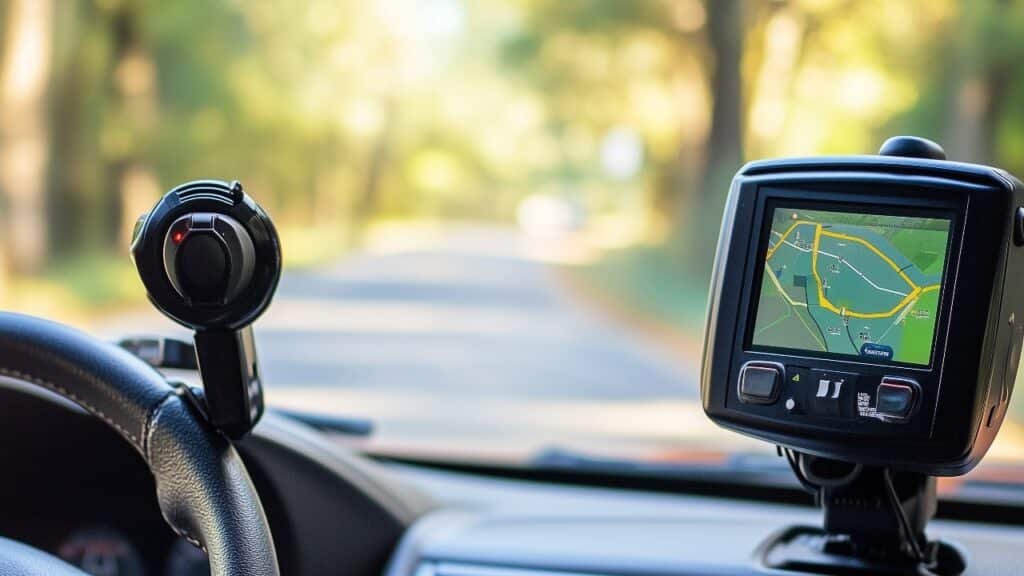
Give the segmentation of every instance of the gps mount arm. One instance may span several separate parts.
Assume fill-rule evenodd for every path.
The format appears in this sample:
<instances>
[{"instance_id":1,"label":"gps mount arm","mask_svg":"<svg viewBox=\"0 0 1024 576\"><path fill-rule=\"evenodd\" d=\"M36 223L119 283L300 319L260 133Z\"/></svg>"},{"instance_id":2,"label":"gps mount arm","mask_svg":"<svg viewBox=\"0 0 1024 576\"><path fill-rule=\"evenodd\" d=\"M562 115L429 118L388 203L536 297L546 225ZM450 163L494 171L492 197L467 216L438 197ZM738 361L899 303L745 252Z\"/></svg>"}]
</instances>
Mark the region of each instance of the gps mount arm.
<instances>
[{"instance_id":1,"label":"gps mount arm","mask_svg":"<svg viewBox=\"0 0 1024 576\"><path fill-rule=\"evenodd\" d=\"M925 525L935 512L935 476L962 476L974 468L988 451L1005 417L1024 340L1024 293L1014 284L1024 273L1024 183L1001 168L947 160L941 145L919 137L896 137L885 141L878 154L774 159L747 163L734 177L723 216L710 293L701 374L701 401L705 412L716 424L784 447L795 473L824 510L824 528L795 528L783 531L760 549L768 567L822 574L954 575L964 571L964 556L952 545L926 540Z\"/></svg>"},{"instance_id":2,"label":"gps mount arm","mask_svg":"<svg viewBox=\"0 0 1024 576\"><path fill-rule=\"evenodd\" d=\"M764 563L770 568L825 574L864 574L898 576L923 575L954 576L962 573L966 565L962 551L948 542L927 540L924 527L936 512L936 478L920 474L850 463L782 449L802 486L812 494L824 513L824 527L794 527L786 529L762 547Z\"/></svg>"},{"instance_id":3,"label":"gps mount arm","mask_svg":"<svg viewBox=\"0 0 1024 576\"><path fill-rule=\"evenodd\" d=\"M204 387L205 411L211 423L230 438L240 438L251 430L263 413L263 394L251 324L268 306L276 289L281 269L281 251L277 234L270 217L243 191L241 183L204 180L184 184L169 191L150 212L140 217L133 235L131 253L150 300L158 310L176 322L195 331L196 357Z\"/></svg>"}]
</instances>

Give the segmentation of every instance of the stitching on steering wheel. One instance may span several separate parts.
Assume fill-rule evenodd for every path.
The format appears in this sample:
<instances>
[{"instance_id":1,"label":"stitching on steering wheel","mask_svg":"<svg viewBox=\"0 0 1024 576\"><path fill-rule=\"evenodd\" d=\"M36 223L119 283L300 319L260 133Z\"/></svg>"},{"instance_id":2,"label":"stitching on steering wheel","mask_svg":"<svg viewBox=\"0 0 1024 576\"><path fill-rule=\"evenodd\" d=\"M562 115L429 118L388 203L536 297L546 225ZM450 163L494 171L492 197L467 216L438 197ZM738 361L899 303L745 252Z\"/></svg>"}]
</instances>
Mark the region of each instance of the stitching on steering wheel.
<instances>
[{"instance_id":1,"label":"stitching on steering wheel","mask_svg":"<svg viewBox=\"0 0 1024 576\"><path fill-rule=\"evenodd\" d=\"M115 422L101 410L81 398L64 387L34 376L16 370L0 367L0 375L6 376L35 384L43 387L68 398L102 420L128 438L143 454L146 460L150 462L149 445L149 437L152 432L151 424L161 409L175 394L170 392L152 407L148 411L144 423L144 436L142 441L134 434ZM172 523L168 523L178 535L208 554L206 547L193 535L189 531L180 528Z\"/></svg>"},{"instance_id":2,"label":"stitching on steering wheel","mask_svg":"<svg viewBox=\"0 0 1024 576\"><path fill-rule=\"evenodd\" d=\"M134 434L116 423L101 410L81 398L64 387L45 380L16 370L0 367L0 375L6 376L35 384L43 387L68 398L102 420L128 438L143 454L146 460L150 462L149 447L149 437L152 431L151 424L162 407L175 395L171 392L149 409L144 424L144 435L143 442ZM194 536L189 532L176 526L172 523L168 523L177 534L199 548L208 555L206 547Z\"/></svg>"},{"instance_id":3,"label":"stitching on steering wheel","mask_svg":"<svg viewBox=\"0 0 1024 576\"><path fill-rule=\"evenodd\" d=\"M143 424L142 450L144 458L148 462L152 462L149 451L150 445L150 438L152 434L152 424L161 408L175 394L171 391L159 401L154 404L147 412Z\"/></svg>"},{"instance_id":4,"label":"stitching on steering wheel","mask_svg":"<svg viewBox=\"0 0 1024 576\"><path fill-rule=\"evenodd\" d=\"M73 401L87 410L95 416L99 418L128 438L136 447L145 454L145 448L141 443L136 435L116 423L102 411L81 398L64 387L25 373L15 370L0 367L0 374L32 383L41 386L66 397Z\"/></svg>"},{"instance_id":5,"label":"stitching on steering wheel","mask_svg":"<svg viewBox=\"0 0 1024 576\"><path fill-rule=\"evenodd\" d=\"M157 418L162 408L173 398L177 396L175 392L170 392L159 402L154 405L147 413L146 419L144 423L144 437L143 454L147 462L152 462L149 452L149 448L151 444L150 438L155 429L152 424ZM176 534L209 555L206 547L198 538L185 528L181 528L174 522L165 516L167 523Z\"/></svg>"},{"instance_id":6,"label":"stitching on steering wheel","mask_svg":"<svg viewBox=\"0 0 1024 576\"><path fill-rule=\"evenodd\" d=\"M62 369L69 371L81 380L92 381L96 380L92 375L73 364L69 364L61 362ZM126 399L116 395L109 399L130 411L134 410L135 405ZM140 444L138 449L142 449L140 442L136 439L135 442ZM103 412L96 410L99 415ZM104 417L104 421L111 422L108 420ZM115 425L118 430L122 430ZM62 390L64 388L56 387ZM132 436L133 440L136 437Z\"/></svg>"},{"instance_id":7,"label":"stitching on steering wheel","mask_svg":"<svg viewBox=\"0 0 1024 576\"><path fill-rule=\"evenodd\" d=\"M143 425L143 455L147 462L152 462L151 456L149 450L151 444L150 440L153 430L152 423L158 415L161 409L174 394L168 394L148 410Z\"/></svg>"}]
</instances>

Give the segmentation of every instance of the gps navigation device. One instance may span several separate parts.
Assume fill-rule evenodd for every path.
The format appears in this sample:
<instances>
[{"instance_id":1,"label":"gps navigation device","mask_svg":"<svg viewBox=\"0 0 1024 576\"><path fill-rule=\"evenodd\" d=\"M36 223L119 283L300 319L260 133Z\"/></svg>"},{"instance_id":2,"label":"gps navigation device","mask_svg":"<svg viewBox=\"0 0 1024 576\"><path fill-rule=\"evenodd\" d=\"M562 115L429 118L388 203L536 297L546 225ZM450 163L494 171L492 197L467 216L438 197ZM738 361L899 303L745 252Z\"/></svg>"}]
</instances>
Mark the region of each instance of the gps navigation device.
<instances>
[{"instance_id":1,"label":"gps navigation device","mask_svg":"<svg viewBox=\"0 0 1024 576\"><path fill-rule=\"evenodd\" d=\"M799 480L824 510L824 527L792 527L761 545L761 562L768 568L829 574L957 575L966 568L966 556L957 545L927 539L924 528L936 510L936 476L964 474L975 466L988 450L1004 418L1016 376L1024 333L1024 291L1017 285L1024 277L1024 192L1020 181L1000 169L947 161L939 145L920 138L903 137L887 140L879 155L788 159L753 162L742 168L733 181L723 219L711 285L701 377L703 410L720 426L777 444Z\"/></svg>"},{"instance_id":2,"label":"gps navigation device","mask_svg":"<svg viewBox=\"0 0 1024 576\"><path fill-rule=\"evenodd\" d=\"M705 411L719 425L808 454L937 475L959 475L971 469L984 455L1002 422L1016 375L1024 328L1024 292L1015 284L1024 274L1024 198L1019 180L998 169L925 157L881 155L760 161L748 164L735 176L725 212L713 276L702 371L702 398Z\"/></svg>"}]
</instances>

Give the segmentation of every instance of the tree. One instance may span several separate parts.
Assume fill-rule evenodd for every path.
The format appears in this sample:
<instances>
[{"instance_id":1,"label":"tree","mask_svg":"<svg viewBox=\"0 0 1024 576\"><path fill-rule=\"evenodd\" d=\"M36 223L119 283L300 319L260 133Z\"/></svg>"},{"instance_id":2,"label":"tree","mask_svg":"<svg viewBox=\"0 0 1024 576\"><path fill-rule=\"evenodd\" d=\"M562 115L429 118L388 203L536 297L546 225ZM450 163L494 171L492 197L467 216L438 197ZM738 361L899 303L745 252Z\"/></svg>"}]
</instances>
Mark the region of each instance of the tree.
<instances>
[{"instance_id":1,"label":"tree","mask_svg":"<svg viewBox=\"0 0 1024 576\"><path fill-rule=\"evenodd\" d=\"M729 177L742 162L743 116L741 69L744 45L744 3L740 0L709 0L705 2L622 2L603 0L586 2L564 1L527 3L530 20L523 33L508 44L509 61L524 68L557 111L558 102L566 100L566 93L585 92L588 98L626 98L618 94L630 89L629 83L613 73L604 73L601 87L580 86L575 69L583 55L573 62L544 63L545 49L571 33L594 39L594 50L605 48L614 53L632 35L657 34L674 47L674 61L681 67L695 57L704 63L701 80L710 98L707 135L697 147L688 138L692 126L681 126L676 151L661 168L666 175L659 179L661 204L670 215L679 234L699 241L706 234L684 232L696 224L703 228L710 212L720 211ZM613 117L595 120L597 124L615 122ZM569 109L568 115L580 115L577 109ZM608 106L614 115L622 109ZM664 71L668 78L674 71ZM677 106L693 106L692 102Z\"/></svg>"},{"instance_id":2,"label":"tree","mask_svg":"<svg viewBox=\"0 0 1024 576\"><path fill-rule=\"evenodd\" d=\"M1019 36L1020 16L1014 17L1011 4L1005 0L962 1L958 5L960 17L948 43L951 64L949 89L953 91L948 101L950 105L946 147L950 157L958 160L991 163L998 161L997 152L999 141L998 127L1006 108L1016 76L1015 65L1024 54L1015 39Z\"/></svg>"},{"instance_id":3,"label":"tree","mask_svg":"<svg viewBox=\"0 0 1024 576\"><path fill-rule=\"evenodd\" d=\"M49 251L47 217L47 175L50 147L46 100L50 72L53 17L53 0L9 0L0 67L0 194L6 201L0 231L10 266L15 272L35 272L43 265Z\"/></svg>"},{"instance_id":4,"label":"tree","mask_svg":"<svg viewBox=\"0 0 1024 576\"><path fill-rule=\"evenodd\" d=\"M109 165L113 190L108 194L106 211L109 219L107 240L116 251L126 251L132 228L139 214L150 208L158 196L159 187L141 145L158 122L158 103L156 95L156 68L145 41L142 26L141 6L134 2L124 2L114 12L111 19L113 87L111 112L119 117L115 120L130 137L131 145L123 147Z\"/></svg>"},{"instance_id":5,"label":"tree","mask_svg":"<svg viewBox=\"0 0 1024 576\"><path fill-rule=\"evenodd\" d=\"M384 111L383 125L374 139L369 151L365 177L360 193L355 203L353 218L356 226L361 226L366 224L379 208L382 180L389 164L389 157L395 136L396 109L397 105L394 96L385 96L383 105Z\"/></svg>"},{"instance_id":6,"label":"tree","mask_svg":"<svg viewBox=\"0 0 1024 576\"><path fill-rule=\"evenodd\" d=\"M721 213L728 184L732 174L738 169L743 159L743 112L741 66L744 45L743 4L742 0L707 0L705 4L707 15L706 31L713 64L709 71L712 100L712 114L708 137L704 148L705 158L701 164L697 184L697 199L689 209L693 211L690 218L679 218L677 223L694 226L697 232L696 237L691 236L690 240L697 243L698 266L710 264L714 254L717 237L717 219L712 216Z\"/></svg>"}]
</instances>

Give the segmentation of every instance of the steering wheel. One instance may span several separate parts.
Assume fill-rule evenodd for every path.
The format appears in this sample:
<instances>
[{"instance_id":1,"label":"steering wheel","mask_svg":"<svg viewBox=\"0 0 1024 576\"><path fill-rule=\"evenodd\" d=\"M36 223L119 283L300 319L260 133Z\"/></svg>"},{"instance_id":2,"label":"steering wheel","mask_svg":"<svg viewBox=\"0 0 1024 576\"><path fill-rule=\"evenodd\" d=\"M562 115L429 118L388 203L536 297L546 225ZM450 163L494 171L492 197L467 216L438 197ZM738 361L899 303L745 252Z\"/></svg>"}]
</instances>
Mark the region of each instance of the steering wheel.
<instances>
[{"instance_id":1,"label":"steering wheel","mask_svg":"<svg viewBox=\"0 0 1024 576\"><path fill-rule=\"evenodd\" d=\"M165 381L153 368L126 352L64 325L14 313L0 313L0 374L41 387L74 402L111 427L140 453L154 476L159 506L167 523L177 533L208 553L212 576L279 576L279 569L271 533L260 500L243 463L231 443L209 425L183 395ZM85 576L82 571L45 552L8 539L0 538L0 576Z\"/></svg>"}]
</instances>

